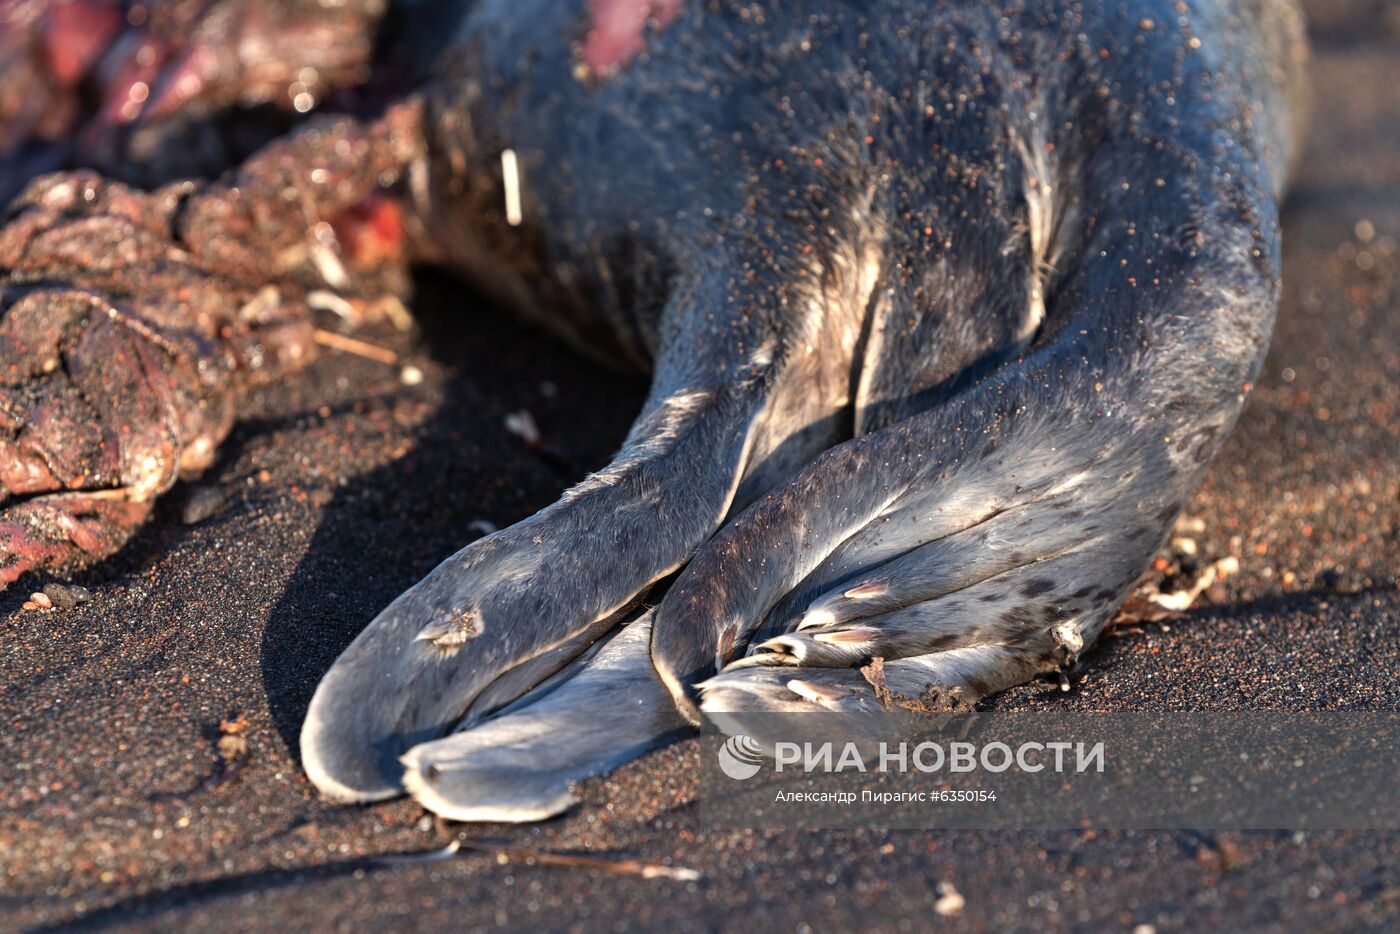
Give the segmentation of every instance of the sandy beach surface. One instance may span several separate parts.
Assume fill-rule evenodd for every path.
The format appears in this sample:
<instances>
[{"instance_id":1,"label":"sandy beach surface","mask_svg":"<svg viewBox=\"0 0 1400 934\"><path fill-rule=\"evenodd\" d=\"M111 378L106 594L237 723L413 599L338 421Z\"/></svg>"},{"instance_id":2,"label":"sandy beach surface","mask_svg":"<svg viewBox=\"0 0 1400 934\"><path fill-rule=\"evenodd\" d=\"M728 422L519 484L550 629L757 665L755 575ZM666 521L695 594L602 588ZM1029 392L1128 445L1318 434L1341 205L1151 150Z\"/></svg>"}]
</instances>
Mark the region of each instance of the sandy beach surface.
<instances>
[{"instance_id":1,"label":"sandy beach surface","mask_svg":"<svg viewBox=\"0 0 1400 934\"><path fill-rule=\"evenodd\" d=\"M645 383L598 369L554 342L484 308L449 281L428 279L416 304L420 333L402 335L386 327L361 336L396 350L423 378L404 380L400 367L328 352L305 376L257 395L213 470L165 499L155 520L111 563L78 576L93 600L69 611L22 610L34 579L0 598L0 930L70 926L300 931L410 928L925 929L934 925L979 930L1400 929L1400 833L1184 832L915 832L797 833L709 830L695 817L697 742L685 741L581 787L582 806L539 826L444 826L407 799L367 808L321 803L300 772L294 741L312 689L338 652L385 603L484 529L520 520L609 457L641 402ZM1295 189L1285 209L1285 293L1272 353L1238 428L1189 511L1203 558L1237 557L1242 569L1188 613L1106 639L1068 694L1043 681L996 698L995 709L1192 710L1400 710L1400 27L1400 13L1377 3L1315 2L1315 119ZM383 867L374 856L439 848L462 832L472 841L696 868L704 879L686 882L525 863L475 853L436 863ZM507 414L529 410L547 445L531 451L504 427Z\"/></svg>"}]
</instances>

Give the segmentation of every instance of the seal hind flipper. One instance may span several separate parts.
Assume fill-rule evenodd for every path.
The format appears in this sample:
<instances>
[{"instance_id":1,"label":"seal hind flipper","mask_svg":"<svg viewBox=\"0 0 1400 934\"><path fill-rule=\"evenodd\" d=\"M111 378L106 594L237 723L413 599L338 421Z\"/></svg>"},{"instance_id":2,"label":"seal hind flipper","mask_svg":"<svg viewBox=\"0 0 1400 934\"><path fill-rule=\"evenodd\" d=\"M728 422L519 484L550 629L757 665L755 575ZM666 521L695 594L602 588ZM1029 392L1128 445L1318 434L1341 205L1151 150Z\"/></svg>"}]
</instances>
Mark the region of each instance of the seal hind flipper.
<instances>
[{"instance_id":1,"label":"seal hind flipper","mask_svg":"<svg viewBox=\"0 0 1400 934\"><path fill-rule=\"evenodd\" d=\"M661 362L649 405L615 463L539 515L461 552L383 614L338 661L313 700L302 742L307 771L325 792L363 799L399 791L399 756L409 749L415 791L426 797L424 754L483 696L494 707L528 686L520 668L548 652L561 659L622 617L654 581L685 566L656 612L650 647L657 674L688 721L763 701L857 712L872 731L889 711L853 666L867 653L888 652L885 689L917 695L926 684L956 687L970 700L1071 662L1095 637L1156 549L1236 417L1265 351L1279 287L1276 196L1287 149L1276 114L1286 108L1237 5L1200 3L1190 30L1169 2L1144 19L1088 3L1085 28L1067 29L1036 5L1021 11L1028 29L1008 34L995 11L957 5L907 52L928 62L907 81L837 60L828 87L855 108L880 113L855 134L819 100L791 94L794 117L779 128L758 119L731 136L736 150L703 146L676 129L686 154L737 152L747 169L733 185L729 163L685 164L719 186L686 189L693 202L655 229L684 272L659 324ZM500 765L492 736L576 722L577 710L558 706L567 686L443 742L468 751L452 775ZM541 734L529 742L530 794L536 814L560 805L561 769ZM641 218L651 212L604 160L587 163L620 213ZM767 71L712 82L723 102L767 99ZM456 785L433 805L469 814L476 791ZM641 76L606 99L625 109L652 93ZM709 140L723 120L696 101L696 124ZM727 511L756 501L717 532Z\"/></svg>"},{"instance_id":2,"label":"seal hind flipper","mask_svg":"<svg viewBox=\"0 0 1400 934\"><path fill-rule=\"evenodd\" d=\"M1142 167L1166 189L1143 209L1103 187L1084 207L1098 232L1056 295L1044 337L1020 359L939 405L831 450L728 525L692 561L658 611L652 651L658 668L671 684L691 685L714 672L714 653L696 645L742 644L756 633L773 651L770 664L852 664L857 644L829 640L842 619L858 620L863 602L895 610L886 620L864 619L874 650L919 653L940 645L1036 645L1045 651L1032 667L1054 668L1056 643L1043 637L1069 619L1085 645L1093 642L1131 583L1153 554L1231 426L1262 360L1277 298L1277 227L1270 178L1243 145L1202 138L1200 158L1188 169L1142 151ZM999 574L1012 589L980 588L998 603L971 602L967 586ZM688 686L677 698L694 719L699 714ZM980 674L999 684L998 669Z\"/></svg>"},{"instance_id":3,"label":"seal hind flipper","mask_svg":"<svg viewBox=\"0 0 1400 934\"><path fill-rule=\"evenodd\" d=\"M338 800L369 801L402 793L400 757L411 748L446 735L464 716L485 714L477 700L489 698L491 708L503 706L568 662L630 613L652 585L681 567L727 515L754 452L781 449L797 423L774 415L770 406L784 366L771 317L749 314L750 304L773 294L767 282L756 286L762 294L747 296L740 276L706 256L694 280L677 285L666 318L669 334L647 404L613 463L566 492L559 502L523 522L479 540L446 561L382 612L345 650L316 689L300 737L306 773L323 793ZM799 439L798 446L830 444L824 436Z\"/></svg>"},{"instance_id":4,"label":"seal hind flipper","mask_svg":"<svg viewBox=\"0 0 1400 934\"><path fill-rule=\"evenodd\" d=\"M853 668L750 668L724 672L698 685L705 715L726 733L747 735L766 747L792 737L768 734L774 729L791 729L795 723L781 714L822 712L824 728L835 728L864 740L888 738L909 730L928 714L960 710L988 695L1031 679L1040 669L1032 654L1003 645L980 645L883 662L878 675Z\"/></svg>"},{"instance_id":5,"label":"seal hind flipper","mask_svg":"<svg viewBox=\"0 0 1400 934\"><path fill-rule=\"evenodd\" d=\"M1028 652L1037 639L1066 624L1079 627L1080 621L1100 617L1105 606L1117 606L1128 583L1141 571L1135 556L1126 555L1113 537L1103 536L1044 560L1027 561L1014 551L1004 553L1009 560L1022 558L1022 562L1003 573L924 599L921 595L888 604L884 611L855 621L839 620L802 628L754 644L747 655L726 668L808 666L825 667L858 665L870 657L905 658L971 646L1000 645ZM1045 655L1045 669L1056 668L1056 659Z\"/></svg>"},{"instance_id":6,"label":"seal hind flipper","mask_svg":"<svg viewBox=\"0 0 1400 934\"><path fill-rule=\"evenodd\" d=\"M573 782L604 773L689 730L651 667L649 656L651 613L623 627L582 669L549 693L462 732L412 748L403 756L405 789L424 807L448 819L514 822L540 820L562 812L574 803Z\"/></svg>"}]
</instances>

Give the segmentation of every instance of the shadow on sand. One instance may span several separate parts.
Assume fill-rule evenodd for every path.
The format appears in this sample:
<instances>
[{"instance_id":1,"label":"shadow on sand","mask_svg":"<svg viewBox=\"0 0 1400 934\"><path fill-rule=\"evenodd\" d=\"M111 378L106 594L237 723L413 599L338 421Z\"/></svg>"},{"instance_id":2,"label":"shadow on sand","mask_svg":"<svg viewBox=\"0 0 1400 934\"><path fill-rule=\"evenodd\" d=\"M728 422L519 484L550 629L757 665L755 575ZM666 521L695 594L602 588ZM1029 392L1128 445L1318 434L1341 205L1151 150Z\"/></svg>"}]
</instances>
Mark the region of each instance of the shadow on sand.
<instances>
[{"instance_id":1,"label":"shadow on sand","mask_svg":"<svg viewBox=\"0 0 1400 934\"><path fill-rule=\"evenodd\" d=\"M416 341L445 371L440 407L415 430L411 451L348 481L324 508L312 542L264 626L260 662L269 708L279 733L295 756L301 723L316 684L345 646L385 606L444 559L483 534L481 522L504 528L554 501L564 489L607 462L642 404L646 381L609 372L556 341L524 327L502 312L463 299L460 285L430 275L421 283L417 303L421 333ZM502 428L506 413L530 409L544 433L545 450L532 451Z\"/></svg>"}]
</instances>

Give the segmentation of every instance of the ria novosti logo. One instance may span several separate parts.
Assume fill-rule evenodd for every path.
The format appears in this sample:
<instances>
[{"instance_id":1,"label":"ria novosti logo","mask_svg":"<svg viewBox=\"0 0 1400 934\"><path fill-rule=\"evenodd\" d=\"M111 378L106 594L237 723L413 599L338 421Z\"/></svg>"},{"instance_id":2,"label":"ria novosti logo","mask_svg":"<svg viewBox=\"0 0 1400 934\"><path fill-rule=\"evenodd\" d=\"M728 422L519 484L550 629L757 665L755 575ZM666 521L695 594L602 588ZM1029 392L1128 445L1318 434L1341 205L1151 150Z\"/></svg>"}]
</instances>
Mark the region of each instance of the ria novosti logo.
<instances>
[{"instance_id":1,"label":"ria novosti logo","mask_svg":"<svg viewBox=\"0 0 1400 934\"><path fill-rule=\"evenodd\" d=\"M1027 773L1105 772L1106 745L1102 740L1091 745L1083 742L1028 742L1015 745L996 741L980 745L968 741L906 743L879 743L878 751L864 750L855 742L838 743L830 741L819 743L776 742L771 753L774 773L855 773L955 773L984 772L996 774L1012 770ZM721 771L732 780L745 781L757 775L769 754L762 745L747 735L737 734L725 741L716 754Z\"/></svg>"},{"instance_id":2,"label":"ria novosti logo","mask_svg":"<svg viewBox=\"0 0 1400 934\"><path fill-rule=\"evenodd\" d=\"M762 747L750 737L740 734L731 737L723 743L717 754L718 761L721 771L732 780L741 781L754 777L760 770L764 757Z\"/></svg>"}]
</instances>

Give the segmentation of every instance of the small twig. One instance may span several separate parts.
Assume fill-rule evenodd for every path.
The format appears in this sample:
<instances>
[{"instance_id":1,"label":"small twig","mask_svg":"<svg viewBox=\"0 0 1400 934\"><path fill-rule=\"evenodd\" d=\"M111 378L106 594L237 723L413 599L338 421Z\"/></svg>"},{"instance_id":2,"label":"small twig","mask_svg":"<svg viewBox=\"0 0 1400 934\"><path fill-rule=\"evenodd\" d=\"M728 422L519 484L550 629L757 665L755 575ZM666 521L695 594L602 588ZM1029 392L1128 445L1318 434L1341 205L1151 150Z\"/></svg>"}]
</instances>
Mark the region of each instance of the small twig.
<instances>
[{"instance_id":1,"label":"small twig","mask_svg":"<svg viewBox=\"0 0 1400 934\"><path fill-rule=\"evenodd\" d=\"M116 487L118 488L78 491L78 495L90 499L120 501L132 499L132 490L128 487Z\"/></svg>"},{"instance_id":2,"label":"small twig","mask_svg":"<svg viewBox=\"0 0 1400 934\"><path fill-rule=\"evenodd\" d=\"M391 854L378 857L374 861L382 865L410 865L443 861L455 858L461 849L461 841L455 840L442 849L417 853Z\"/></svg>"},{"instance_id":3,"label":"small twig","mask_svg":"<svg viewBox=\"0 0 1400 934\"><path fill-rule=\"evenodd\" d=\"M628 859L612 860L579 854L563 854L518 847L510 847L473 841L455 840L442 849L420 853L382 856L376 862L387 865L405 865L443 861L455 858L464 849L494 856L498 862L579 868L621 875L633 875L648 879L658 878L679 881L700 881L702 874L694 869Z\"/></svg>"},{"instance_id":4,"label":"small twig","mask_svg":"<svg viewBox=\"0 0 1400 934\"><path fill-rule=\"evenodd\" d=\"M373 302L370 309L372 315L381 315L388 320L398 331L405 332L412 330L414 324L414 320L411 312L398 297L392 294L385 294Z\"/></svg>"},{"instance_id":5,"label":"small twig","mask_svg":"<svg viewBox=\"0 0 1400 934\"><path fill-rule=\"evenodd\" d=\"M522 848L515 848L471 841L461 841L461 847L495 855L498 861L590 869L615 874L639 876L643 878L661 878L679 881L699 881L703 876L698 870L630 859L612 860L579 854L565 854Z\"/></svg>"},{"instance_id":6,"label":"small twig","mask_svg":"<svg viewBox=\"0 0 1400 934\"><path fill-rule=\"evenodd\" d=\"M315 329L312 336L317 343L337 350L366 358L389 365L395 364L398 360L398 355L393 351L373 344L321 329Z\"/></svg>"},{"instance_id":7,"label":"small twig","mask_svg":"<svg viewBox=\"0 0 1400 934\"><path fill-rule=\"evenodd\" d=\"M523 221L521 195L520 174L517 156L513 149L505 149L501 154L502 173L505 197L506 221L511 226L519 226Z\"/></svg>"}]
</instances>

